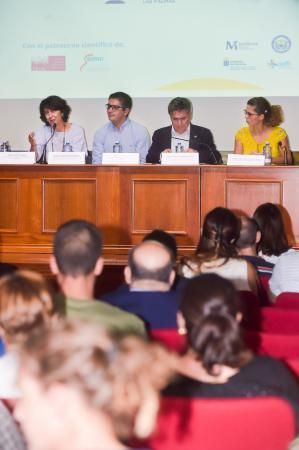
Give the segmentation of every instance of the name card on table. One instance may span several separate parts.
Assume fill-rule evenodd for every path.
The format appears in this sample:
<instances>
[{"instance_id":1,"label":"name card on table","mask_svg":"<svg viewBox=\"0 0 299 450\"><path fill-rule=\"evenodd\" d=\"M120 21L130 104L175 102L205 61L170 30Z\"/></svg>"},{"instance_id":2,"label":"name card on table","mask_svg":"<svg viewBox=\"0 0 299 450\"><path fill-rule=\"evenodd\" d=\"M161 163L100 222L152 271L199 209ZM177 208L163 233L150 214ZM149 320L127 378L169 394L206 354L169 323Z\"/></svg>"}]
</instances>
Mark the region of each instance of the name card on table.
<instances>
[{"instance_id":1,"label":"name card on table","mask_svg":"<svg viewBox=\"0 0 299 450\"><path fill-rule=\"evenodd\" d=\"M83 152L48 152L47 157L48 164L63 165L84 165L85 163L85 153Z\"/></svg>"},{"instance_id":2,"label":"name card on table","mask_svg":"<svg viewBox=\"0 0 299 450\"><path fill-rule=\"evenodd\" d=\"M35 152L25 151L13 151L9 152L0 152L0 164L11 164L20 165L25 164L30 165L35 163Z\"/></svg>"},{"instance_id":3,"label":"name card on table","mask_svg":"<svg viewBox=\"0 0 299 450\"><path fill-rule=\"evenodd\" d=\"M124 152L120 153L103 153L102 156L102 164L113 165L135 165L140 163L140 157L139 153L133 152Z\"/></svg>"},{"instance_id":4,"label":"name card on table","mask_svg":"<svg viewBox=\"0 0 299 450\"><path fill-rule=\"evenodd\" d=\"M228 154L227 163L227 165L238 166L264 166L265 164L265 156L261 154L262 155L253 155L233 154Z\"/></svg>"},{"instance_id":5,"label":"name card on table","mask_svg":"<svg viewBox=\"0 0 299 450\"><path fill-rule=\"evenodd\" d=\"M161 153L161 165L199 165L199 154L194 152L183 152L179 153Z\"/></svg>"}]
</instances>

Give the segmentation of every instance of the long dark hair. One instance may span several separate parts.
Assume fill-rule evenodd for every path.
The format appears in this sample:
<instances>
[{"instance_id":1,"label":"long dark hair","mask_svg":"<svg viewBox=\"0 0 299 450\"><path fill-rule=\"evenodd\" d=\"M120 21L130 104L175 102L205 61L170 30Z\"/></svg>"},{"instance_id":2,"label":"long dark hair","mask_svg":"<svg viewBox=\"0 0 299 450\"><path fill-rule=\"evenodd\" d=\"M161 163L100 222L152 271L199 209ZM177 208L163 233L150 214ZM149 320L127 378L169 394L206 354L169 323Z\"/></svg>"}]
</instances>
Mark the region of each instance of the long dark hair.
<instances>
[{"instance_id":1,"label":"long dark hair","mask_svg":"<svg viewBox=\"0 0 299 450\"><path fill-rule=\"evenodd\" d=\"M261 239L257 246L257 251L260 251L264 254L269 256L273 255L278 256L290 248L288 242L281 212L278 206L272 203L263 203L254 211L253 217L257 223L261 234Z\"/></svg>"},{"instance_id":2,"label":"long dark hair","mask_svg":"<svg viewBox=\"0 0 299 450\"><path fill-rule=\"evenodd\" d=\"M239 310L239 303L237 291L229 280L224 279L216 274L211 273L198 276L189 281L182 293L180 310L185 320L189 347L193 350L207 372L211 375L215 375L214 366L218 364L226 365L235 368L239 368L246 364L251 357L251 353L247 351L242 339L238 323L236 317Z\"/></svg>"}]
</instances>

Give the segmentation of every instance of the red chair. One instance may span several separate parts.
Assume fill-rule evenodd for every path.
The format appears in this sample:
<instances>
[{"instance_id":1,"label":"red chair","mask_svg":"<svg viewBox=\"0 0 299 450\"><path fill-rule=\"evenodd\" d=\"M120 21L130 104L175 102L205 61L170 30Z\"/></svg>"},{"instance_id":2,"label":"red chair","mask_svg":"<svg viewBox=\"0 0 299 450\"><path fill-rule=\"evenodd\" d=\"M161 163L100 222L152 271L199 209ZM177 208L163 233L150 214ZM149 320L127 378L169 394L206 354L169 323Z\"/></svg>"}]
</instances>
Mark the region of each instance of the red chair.
<instances>
[{"instance_id":1,"label":"red chair","mask_svg":"<svg viewBox=\"0 0 299 450\"><path fill-rule=\"evenodd\" d=\"M274 304L275 307L293 309L299 309L299 293L291 292L284 292L277 296L276 301Z\"/></svg>"},{"instance_id":2,"label":"red chair","mask_svg":"<svg viewBox=\"0 0 299 450\"><path fill-rule=\"evenodd\" d=\"M274 357L282 359L295 358L299 358L299 336L290 335L286 335L272 334L246 330L244 333L244 340L249 348L253 350L254 353L262 355L265 354Z\"/></svg>"},{"instance_id":3,"label":"red chair","mask_svg":"<svg viewBox=\"0 0 299 450\"><path fill-rule=\"evenodd\" d=\"M279 334L299 335L299 310L282 308L264 307L259 310L259 316L255 322L251 321L249 328L256 331L260 331L264 333Z\"/></svg>"},{"instance_id":4,"label":"red chair","mask_svg":"<svg viewBox=\"0 0 299 450\"><path fill-rule=\"evenodd\" d=\"M179 353L184 353L187 348L187 343L186 336L178 334L177 329L156 329L149 332L151 339L157 341L161 343L168 349L172 351L175 351Z\"/></svg>"},{"instance_id":5,"label":"red chair","mask_svg":"<svg viewBox=\"0 0 299 450\"><path fill-rule=\"evenodd\" d=\"M263 397L247 399L201 399L179 398L163 398L156 431L150 440L149 447L153 450L259 450L263 449L270 450L287 450L288 446L295 436L295 420L293 410L285 400L279 398Z\"/></svg>"},{"instance_id":6,"label":"red chair","mask_svg":"<svg viewBox=\"0 0 299 450\"><path fill-rule=\"evenodd\" d=\"M259 320L260 302L258 298L253 292L249 291L239 291L240 309L242 316L242 325L246 328L255 328L256 324L258 324Z\"/></svg>"}]
</instances>

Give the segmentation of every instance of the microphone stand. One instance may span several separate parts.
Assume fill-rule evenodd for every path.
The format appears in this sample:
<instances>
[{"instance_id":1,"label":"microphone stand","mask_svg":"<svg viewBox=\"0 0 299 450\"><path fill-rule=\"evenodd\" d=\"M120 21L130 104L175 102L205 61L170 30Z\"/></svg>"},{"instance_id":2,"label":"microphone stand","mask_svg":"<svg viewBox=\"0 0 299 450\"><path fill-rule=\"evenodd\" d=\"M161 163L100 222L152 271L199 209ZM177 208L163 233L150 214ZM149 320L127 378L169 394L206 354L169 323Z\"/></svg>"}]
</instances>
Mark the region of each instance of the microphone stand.
<instances>
[{"instance_id":1,"label":"microphone stand","mask_svg":"<svg viewBox=\"0 0 299 450\"><path fill-rule=\"evenodd\" d=\"M222 161L221 160L217 160L217 159L211 147L207 144L203 142L199 142L198 144L199 148L201 146L203 146L207 148L209 152L212 156L214 160L214 163L212 164L222 164ZM198 152L200 156L200 149ZM200 162L200 158L199 156L199 160Z\"/></svg>"},{"instance_id":2,"label":"microphone stand","mask_svg":"<svg viewBox=\"0 0 299 450\"><path fill-rule=\"evenodd\" d=\"M47 159L47 145L49 142L53 137L55 133L56 127L56 123L54 123L52 129L50 138L47 140L43 148L43 150L41 156L37 162L39 164L48 164Z\"/></svg>"}]
</instances>

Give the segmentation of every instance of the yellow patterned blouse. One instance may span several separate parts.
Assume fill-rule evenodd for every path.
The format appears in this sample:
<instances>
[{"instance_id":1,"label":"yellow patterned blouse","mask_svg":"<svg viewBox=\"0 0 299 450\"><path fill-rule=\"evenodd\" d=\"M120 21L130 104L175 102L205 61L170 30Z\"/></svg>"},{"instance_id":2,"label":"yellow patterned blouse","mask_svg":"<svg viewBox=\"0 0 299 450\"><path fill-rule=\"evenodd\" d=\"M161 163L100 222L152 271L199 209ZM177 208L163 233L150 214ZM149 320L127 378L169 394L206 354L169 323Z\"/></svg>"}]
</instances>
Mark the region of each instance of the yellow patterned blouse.
<instances>
[{"instance_id":1,"label":"yellow patterned blouse","mask_svg":"<svg viewBox=\"0 0 299 450\"><path fill-rule=\"evenodd\" d=\"M278 143L287 137L286 131L282 128L277 126L278 127L274 127L267 139L262 142L256 142L252 136L250 131L248 127L241 128L235 135L236 140L242 143L243 147L243 154L249 154L253 152L262 153L265 143L269 142L272 149L272 157L275 158L280 156L279 148Z\"/></svg>"}]
</instances>

